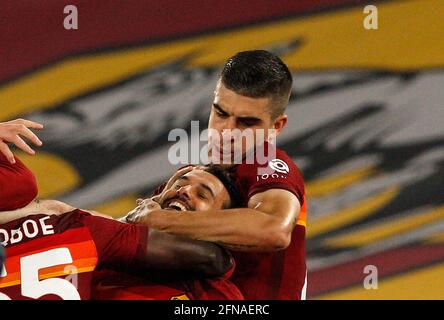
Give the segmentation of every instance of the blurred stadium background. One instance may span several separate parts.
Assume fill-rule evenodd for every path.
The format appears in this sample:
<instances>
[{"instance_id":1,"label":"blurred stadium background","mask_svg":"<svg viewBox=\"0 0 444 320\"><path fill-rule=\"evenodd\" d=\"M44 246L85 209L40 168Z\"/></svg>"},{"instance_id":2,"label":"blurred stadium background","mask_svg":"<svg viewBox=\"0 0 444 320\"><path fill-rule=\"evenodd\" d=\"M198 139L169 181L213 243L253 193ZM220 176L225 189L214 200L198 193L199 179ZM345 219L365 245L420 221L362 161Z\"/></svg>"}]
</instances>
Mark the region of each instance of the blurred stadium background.
<instances>
[{"instance_id":1,"label":"blurred stadium background","mask_svg":"<svg viewBox=\"0 0 444 320\"><path fill-rule=\"evenodd\" d=\"M439 0L379 1L379 30L368 31L362 27L364 2L343 0L293 1L212 1L170 0L156 1L120 0L98 1L29 0L0 2L0 122L21 117L43 122L47 127L40 135L45 144L37 157L21 156L38 176L41 198L57 198L83 208L90 208L116 216L132 208L136 200L171 175L174 169L167 161L168 133L171 128L188 128L191 120L200 120L205 129L217 73L225 60L237 51L264 47L280 54L294 73L294 90L288 110L289 124L278 142L294 159L304 173L309 201L309 216L307 250L309 269L308 297L312 299L444 299L444 18L444 2ZM79 12L79 30L69 32L63 28L63 7L68 4L76 5ZM379 290L365 290L363 284L365 265L376 265L379 273Z\"/></svg>"}]
</instances>

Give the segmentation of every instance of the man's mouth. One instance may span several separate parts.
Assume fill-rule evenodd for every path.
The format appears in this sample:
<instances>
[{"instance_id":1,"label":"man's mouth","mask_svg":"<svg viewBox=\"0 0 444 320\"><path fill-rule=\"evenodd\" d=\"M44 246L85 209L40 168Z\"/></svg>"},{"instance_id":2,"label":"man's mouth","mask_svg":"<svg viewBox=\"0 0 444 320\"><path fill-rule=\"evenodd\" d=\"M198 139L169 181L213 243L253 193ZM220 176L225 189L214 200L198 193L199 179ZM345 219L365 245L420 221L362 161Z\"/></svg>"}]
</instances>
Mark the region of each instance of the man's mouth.
<instances>
[{"instance_id":1,"label":"man's mouth","mask_svg":"<svg viewBox=\"0 0 444 320\"><path fill-rule=\"evenodd\" d=\"M181 200L173 199L167 203L167 208L169 208L178 211L190 211L191 209L189 205L185 202Z\"/></svg>"}]
</instances>

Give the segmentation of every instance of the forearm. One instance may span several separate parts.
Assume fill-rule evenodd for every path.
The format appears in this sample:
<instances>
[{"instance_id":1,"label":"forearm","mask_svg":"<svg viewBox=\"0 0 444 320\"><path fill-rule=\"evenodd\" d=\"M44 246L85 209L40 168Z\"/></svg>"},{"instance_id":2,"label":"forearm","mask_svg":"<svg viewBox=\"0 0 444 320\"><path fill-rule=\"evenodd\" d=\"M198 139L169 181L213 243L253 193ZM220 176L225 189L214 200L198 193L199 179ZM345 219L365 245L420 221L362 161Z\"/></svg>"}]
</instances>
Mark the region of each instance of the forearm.
<instances>
[{"instance_id":1,"label":"forearm","mask_svg":"<svg viewBox=\"0 0 444 320\"><path fill-rule=\"evenodd\" d=\"M152 229L150 229L148 242L147 253L145 260L145 267L159 270L184 272L190 275L196 274L200 277L215 277L220 276L227 272L232 266L232 261L231 256L227 250L213 243L195 240L170 234Z\"/></svg>"},{"instance_id":2,"label":"forearm","mask_svg":"<svg viewBox=\"0 0 444 320\"><path fill-rule=\"evenodd\" d=\"M282 249L280 237L281 237L283 227L279 218L273 216L253 209L245 208L238 209L219 210L200 212L178 212L167 210L160 210L151 212L143 223L152 228L173 234L200 240L208 241L217 243L231 250L238 251L254 251L258 252L271 251Z\"/></svg>"}]
</instances>

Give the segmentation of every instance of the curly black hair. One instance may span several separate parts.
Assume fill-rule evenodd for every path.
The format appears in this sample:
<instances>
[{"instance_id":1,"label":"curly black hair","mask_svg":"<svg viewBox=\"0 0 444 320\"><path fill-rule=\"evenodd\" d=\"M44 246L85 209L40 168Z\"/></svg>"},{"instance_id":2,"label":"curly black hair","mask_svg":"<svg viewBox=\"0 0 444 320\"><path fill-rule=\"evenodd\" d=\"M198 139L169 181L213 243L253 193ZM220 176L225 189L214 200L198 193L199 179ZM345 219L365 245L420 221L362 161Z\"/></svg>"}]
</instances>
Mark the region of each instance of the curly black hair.
<instances>
[{"instance_id":1,"label":"curly black hair","mask_svg":"<svg viewBox=\"0 0 444 320\"><path fill-rule=\"evenodd\" d=\"M231 176L228 171L220 166L214 165L208 165L203 171L207 172L213 175L220 180L228 192L231 200L230 208L235 208L243 206L243 198L235 180Z\"/></svg>"}]
</instances>

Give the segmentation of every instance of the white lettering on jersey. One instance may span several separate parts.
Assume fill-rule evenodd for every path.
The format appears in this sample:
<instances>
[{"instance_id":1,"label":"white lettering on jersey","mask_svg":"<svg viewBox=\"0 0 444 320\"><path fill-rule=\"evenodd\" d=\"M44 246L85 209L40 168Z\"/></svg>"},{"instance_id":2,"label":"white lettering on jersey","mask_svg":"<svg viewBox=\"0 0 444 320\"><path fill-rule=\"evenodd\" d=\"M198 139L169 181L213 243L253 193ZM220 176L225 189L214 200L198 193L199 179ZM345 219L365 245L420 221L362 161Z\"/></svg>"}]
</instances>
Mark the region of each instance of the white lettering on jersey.
<instances>
[{"instance_id":1,"label":"white lettering on jersey","mask_svg":"<svg viewBox=\"0 0 444 320\"><path fill-rule=\"evenodd\" d=\"M9 231L5 229L0 229L0 244L6 247L7 245L19 243L25 239L32 239L39 235L47 235L54 234L54 227L50 224L45 221L51 217L47 216L46 217L40 218L37 223L36 221L29 219L23 222L21 226L17 229L13 229Z\"/></svg>"}]
</instances>

